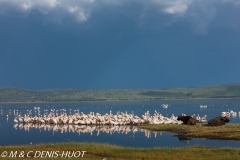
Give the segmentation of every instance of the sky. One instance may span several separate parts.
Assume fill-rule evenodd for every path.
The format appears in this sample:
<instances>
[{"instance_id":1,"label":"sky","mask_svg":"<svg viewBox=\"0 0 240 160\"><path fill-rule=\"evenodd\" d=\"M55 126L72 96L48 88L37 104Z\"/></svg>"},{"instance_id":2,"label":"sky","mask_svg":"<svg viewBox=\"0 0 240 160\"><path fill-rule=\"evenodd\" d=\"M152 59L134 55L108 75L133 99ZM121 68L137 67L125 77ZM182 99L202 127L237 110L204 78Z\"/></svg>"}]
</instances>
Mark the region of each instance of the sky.
<instances>
[{"instance_id":1,"label":"sky","mask_svg":"<svg viewBox=\"0 0 240 160\"><path fill-rule=\"evenodd\" d=\"M240 0L234 0L106 0L0 0L0 87L8 86L36 90L65 88L86 89L153 89L179 87L190 87L207 86L240 83Z\"/></svg>"}]
</instances>

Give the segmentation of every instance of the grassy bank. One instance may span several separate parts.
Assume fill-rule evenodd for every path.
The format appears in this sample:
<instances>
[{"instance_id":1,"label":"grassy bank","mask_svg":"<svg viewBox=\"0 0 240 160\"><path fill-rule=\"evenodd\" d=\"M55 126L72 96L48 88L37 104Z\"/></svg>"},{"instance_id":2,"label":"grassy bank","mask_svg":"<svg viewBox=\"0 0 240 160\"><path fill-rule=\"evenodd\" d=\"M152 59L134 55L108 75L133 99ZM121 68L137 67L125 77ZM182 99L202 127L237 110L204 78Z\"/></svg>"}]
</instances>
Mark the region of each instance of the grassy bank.
<instances>
[{"instance_id":1,"label":"grassy bank","mask_svg":"<svg viewBox=\"0 0 240 160\"><path fill-rule=\"evenodd\" d=\"M7 157L4 157L4 160L13 159L53 159L84 159L88 160L93 159L97 159L101 160L105 158L108 160L114 159L115 160L119 159L120 160L154 160L165 159L163 160L172 159L188 159L190 160L195 159L200 160L209 159L213 160L230 159L240 159L240 149L196 146L177 148L136 148L124 147L113 145L108 144L92 143L82 143L70 142L68 143L62 143L52 144L52 143L32 145L12 146L4 146L0 147L0 159L3 159L2 153L8 153ZM172 124L156 125L152 125L140 126L143 128L160 131L167 131L176 132L188 137L196 137L220 139L231 139L240 140L240 124L228 124L223 126L213 127L202 124L199 124L191 126L189 125L176 125ZM68 158L67 156L72 154L73 152L77 152L80 151L81 155L77 154L78 158ZM16 153L16 158L9 157L11 152ZM52 153L59 153L57 154L52 154L48 155L43 151L48 151ZM84 154L83 158L82 157L82 151L86 151ZM24 153L24 157L20 157L23 155L18 153ZM27 152L28 154L31 158L27 157Z\"/></svg>"},{"instance_id":2,"label":"grassy bank","mask_svg":"<svg viewBox=\"0 0 240 160\"><path fill-rule=\"evenodd\" d=\"M240 140L240 124L228 124L221 126L209 126L205 124L198 123L197 125L180 125L174 124L154 125L150 125L142 126L142 128L158 131L168 131L175 132L179 133L179 135L192 138L200 138L219 139L236 140Z\"/></svg>"},{"instance_id":3,"label":"grassy bank","mask_svg":"<svg viewBox=\"0 0 240 160\"><path fill-rule=\"evenodd\" d=\"M120 160L156 160L165 159L163 160L172 159L188 159L190 160L195 159L199 160L206 159L218 160L225 159L223 160L230 159L240 159L240 149L224 148L201 147L199 146L192 147L174 148L151 148L147 149L139 148L126 148L118 146L106 144L88 143L75 143L69 143L47 144L41 144L30 146L31 145L25 146L8 146L0 147L0 154L4 151L9 153L12 151L20 153L23 150L25 154L25 157L20 159L37 159L35 160L42 159L84 159L88 160L92 159L97 160L102 160L104 157L108 160L114 159L115 160L119 159ZM60 155L64 151L87 151L82 158L62 158L59 156L55 158L48 158L43 156L43 158L37 157L39 158L34 158L35 151L59 151ZM31 156L31 158L26 157L26 155L29 151L33 151L27 156ZM4 157L5 160L12 159L17 159L15 158ZM17 157L20 155L18 154L15 156Z\"/></svg>"}]
</instances>

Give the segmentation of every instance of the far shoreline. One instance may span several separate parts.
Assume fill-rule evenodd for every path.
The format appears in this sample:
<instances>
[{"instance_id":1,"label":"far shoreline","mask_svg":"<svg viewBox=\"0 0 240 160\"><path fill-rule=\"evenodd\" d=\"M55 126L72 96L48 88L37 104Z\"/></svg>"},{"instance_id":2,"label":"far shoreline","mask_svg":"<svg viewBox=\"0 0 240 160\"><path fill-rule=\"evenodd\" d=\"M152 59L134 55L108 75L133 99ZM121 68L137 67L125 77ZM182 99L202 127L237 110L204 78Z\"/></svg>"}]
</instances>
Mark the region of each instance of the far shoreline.
<instances>
[{"instance_id":1,"label":"far shoreline","mask_svg":"<svg viewBox=\"0 0 240 160\"><path fill-rule=\"evenodd\" d=\"M0 104L36 104L53 103L54 104L59 103L63 103L61 104L68 103L74 103L91 102L97 102L95 103L100 102L132 102L149 101L175 101L180 100L178 101L184 100L182 101L187 100L229 100L234 99L238 100L238 99L240 100L239 96L238 98L199 98L183 99L171 99L173 98L165 99L144 99L140 100L142 99L136 100L98 100L94 101L96 100L90 101L54 101L56 102L50 101L46 101L38 102L40 101L32 102L20 102L22 101L16 102L18 101L14 102L0 102Z\"/></svg>"}]
</instances>

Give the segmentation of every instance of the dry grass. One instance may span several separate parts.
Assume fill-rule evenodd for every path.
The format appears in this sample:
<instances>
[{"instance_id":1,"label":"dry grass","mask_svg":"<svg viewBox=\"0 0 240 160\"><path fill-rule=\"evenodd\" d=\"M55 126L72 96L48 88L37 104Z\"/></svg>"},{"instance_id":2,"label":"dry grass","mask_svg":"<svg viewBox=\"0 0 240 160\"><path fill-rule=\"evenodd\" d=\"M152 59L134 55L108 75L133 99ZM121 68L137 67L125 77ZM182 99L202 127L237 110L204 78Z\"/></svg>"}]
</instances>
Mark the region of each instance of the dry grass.
<instances>
[{"instance_id":1,"label":"dry grass","mask_svg":"<svg viewBox=\"0 0 240 160\"><path fill-rule=\"evenodd\" d=\"M141 148L126 148L118 146L106 144L90 143L69 143L47 144L41 144L30 146L31 145L25 146L8 146L0 147L0 154L4 151L10 152L11 151L19 151L17 152L23 151L26 153L33 150L33 154L36 151L59 151L60 153L63 151L87 151L83 158L59 158L61 157L53 158L33 158L34 154L30 155L32 158L25 157L20 159L56 159L84 159L89 160L93 159L100 160L107 157L107 160L117 159L122 160L158 160L165 159L163 160L174 159L187 159L191 160L194 159L198 160L207 159L219 160L224 159L224 160L229 159L240 159L240 149L222 148L203 147L197 146L193 147L173 148L151 148L147 149ZM9 160L7 159L14 159L7 157L3 159Z\"/></svg>"}]
</instances>

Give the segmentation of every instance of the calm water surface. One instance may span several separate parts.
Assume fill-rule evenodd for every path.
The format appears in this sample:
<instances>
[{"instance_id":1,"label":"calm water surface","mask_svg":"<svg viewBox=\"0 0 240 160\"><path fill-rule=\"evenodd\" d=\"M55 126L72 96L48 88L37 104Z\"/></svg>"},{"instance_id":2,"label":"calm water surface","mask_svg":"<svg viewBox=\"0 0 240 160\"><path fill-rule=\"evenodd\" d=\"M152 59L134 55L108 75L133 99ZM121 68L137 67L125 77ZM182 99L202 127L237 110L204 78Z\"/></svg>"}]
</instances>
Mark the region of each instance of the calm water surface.
<instances>
[{"instance_id":1,"label":"calm water surface","mask_svg":"<svg viewBox=\"0 0 240 160\"><path fill-rule=\"evenodd\" d=\"M52 126L50 125L30 125L14 124L14 115L17 111L23 115L27 113L27 111L31 110L34 117L34 107L39 107L42 114L44 111L52 109L59 110L65 109L68 114L73 114L74 110L78 110L83 113L88 114L90 111L102 114L109 113L110 109L115 115L118 111L132 113L132 110L135 115L142 116L147 110L153 115L155 110L156 110L164 116L169 117L173 114L177 116L183 113L188 115L199 114L201 117L207 114L207 120L220 115L222 111L228 111L232 110L239 113L240 109L240 99L228 99L226 100L173 100L145 101L123 102L93 102L71 103L55 103L33 104L0 104L1 109L0 116L0 145L9 145L28 144L31 142L34 144L41 143L70 142L101 142L131 147L179 147L193 145L213 146L224 147L240 147L240 141L228 140L210 140L193 138L195 139L186 139L182 140L175 136L175 133L167 132L155 132L141 129L136 126L89 126L59 125ZM238 113L237 116L230 116L230 123L240 123L240 118ZM161 104L169 104L169 108L163 108ZM207 105L207 108L200 108L200 105Z\"/></svg>"}]
</instances>

